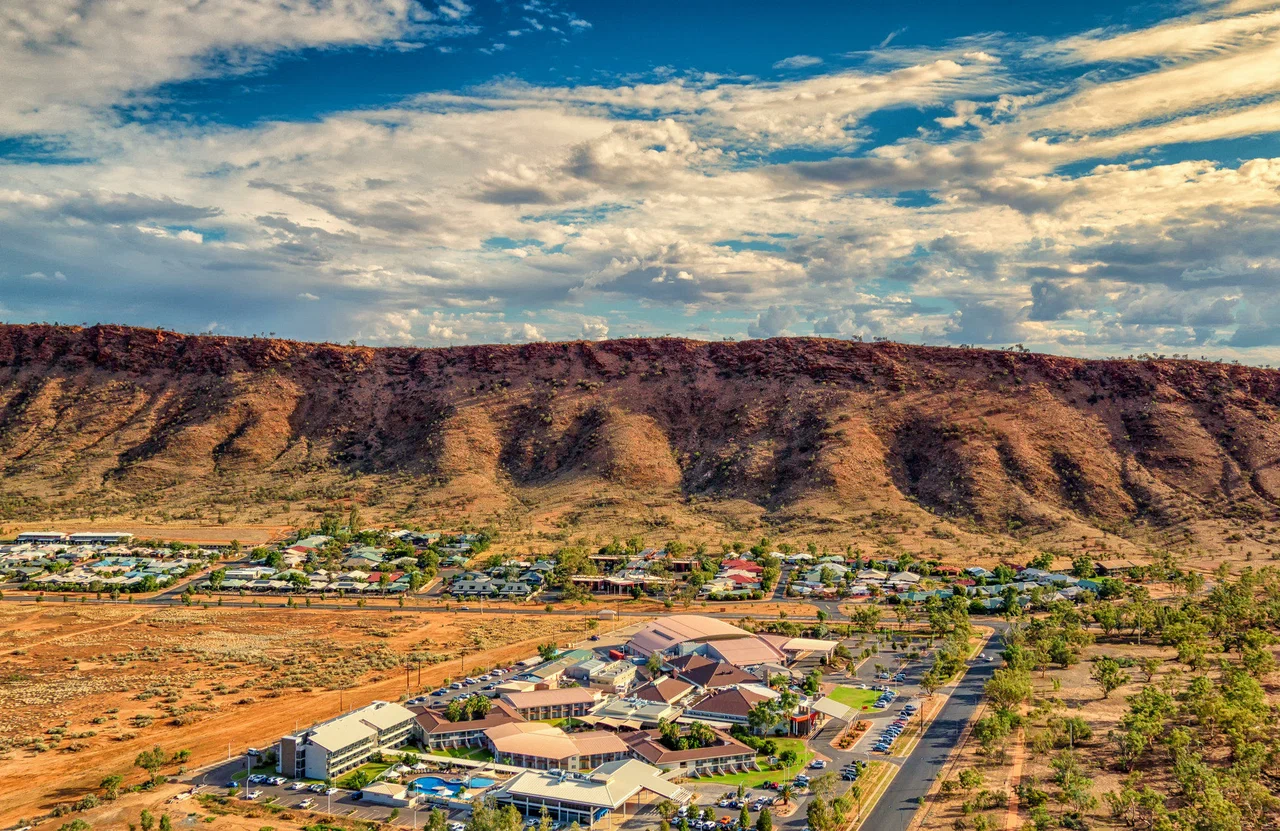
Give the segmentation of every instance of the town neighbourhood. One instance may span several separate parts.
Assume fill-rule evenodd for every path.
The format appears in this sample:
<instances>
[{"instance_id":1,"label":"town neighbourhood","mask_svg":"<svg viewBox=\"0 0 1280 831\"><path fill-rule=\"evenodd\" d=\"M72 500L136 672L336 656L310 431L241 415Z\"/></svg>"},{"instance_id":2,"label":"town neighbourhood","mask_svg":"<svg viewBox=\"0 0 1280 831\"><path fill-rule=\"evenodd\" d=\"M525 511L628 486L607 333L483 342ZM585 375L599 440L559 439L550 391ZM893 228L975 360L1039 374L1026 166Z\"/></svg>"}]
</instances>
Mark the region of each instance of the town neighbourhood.
<instances>
[{"instance_id":1,"label":"town neighbourhood","mask_svg":"<svg viewBox=\"0 0 1280 831\"><path fill-rule=\"evenodd\" d=\"M249 551L236 544L205 548L135 541L128 534L28 532L0 548L7 598L53 593L98 602L149 602L146 593L199 605L254 594L312 598L406 597L459 611L499 602L550 612L554 602L599 602L590 637L576 644L545 644L524 660L496 667L480 654L438 689L407 688L397 700L379 701L312 723L299 712L299 728L268 745L188 775L193 795L420 827L425 816L457 829L480 811L514 809L532 825L587 828L739 829L748 825L824 831L891 811L912 815L960 735L954 726L974 716L983 683L1000 663L1001 635L1009 617L1118 594L1145 575L1143 564L1077 557L1065 571L1052 571L1053 558L964 569L923 561L758 545L645 547L639 539L587 551L571 547L546 556L491 554L491 534L369 530L352 533L331 523ZM651 601L640 621L624 625L616 610L630 601ZM916 748L938 745L931 723L946 728L944 753L921 760ZM767 620L750 611L749 603L765 600L781 605ZM745 611L735 623L732 609L739 600ZM698 613L716 602L716 614Z\"/></svg>"}]
</instances>

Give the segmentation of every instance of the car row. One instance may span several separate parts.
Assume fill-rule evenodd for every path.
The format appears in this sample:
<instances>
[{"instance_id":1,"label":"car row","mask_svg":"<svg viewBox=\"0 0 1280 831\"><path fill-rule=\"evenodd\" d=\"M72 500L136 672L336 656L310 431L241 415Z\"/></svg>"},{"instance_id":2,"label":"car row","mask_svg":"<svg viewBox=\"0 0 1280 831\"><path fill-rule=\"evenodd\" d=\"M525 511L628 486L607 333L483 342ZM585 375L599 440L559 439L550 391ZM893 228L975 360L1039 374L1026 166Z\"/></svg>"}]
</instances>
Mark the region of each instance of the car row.
<instances>
[{"instance_id":1,"label":"car row","mask_svg":"<svg viewBox=\"0 0 1280 831\"><path fill-rule=\"evenodd\" d=\"M909 719L916 711L914 705L907 705L899 716L882 732L873 748L876 751L888 753L894 742L903 731Z\"/></svg>"}]
</instances>

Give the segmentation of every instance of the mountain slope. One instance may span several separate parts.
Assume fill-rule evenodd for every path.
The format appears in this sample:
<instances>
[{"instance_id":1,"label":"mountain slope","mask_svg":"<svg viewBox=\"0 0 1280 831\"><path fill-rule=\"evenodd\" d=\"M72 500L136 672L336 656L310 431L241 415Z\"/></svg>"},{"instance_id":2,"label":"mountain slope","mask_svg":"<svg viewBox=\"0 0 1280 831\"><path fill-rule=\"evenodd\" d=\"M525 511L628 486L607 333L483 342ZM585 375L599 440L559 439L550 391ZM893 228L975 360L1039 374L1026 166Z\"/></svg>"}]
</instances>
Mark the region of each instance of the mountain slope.
<instances>
[{"instance_id":1,"label":"mountain slope","mask_svg":"<svg viewBox=\"0 0 1280 831\"><path fill-rule=\"evenodd\" d=\"M346 347L275 340L223 338L110 326L88 328L0 325L0 451L8 520L65 515L264 515L316 511L350 498L389 520L456 521L459 516L545 537L557 533L749 534L772 528L835 536L902 534L931 534L936 543L976 536L1148 528L1160 532L1205 523L1271 522L1280 493L1280 372L1191 361L1089 361L1032 354L805 339L712 343L664 339L428 349ZM40 501L17 512L15 496Z\"/></svg>"}]
</instances>

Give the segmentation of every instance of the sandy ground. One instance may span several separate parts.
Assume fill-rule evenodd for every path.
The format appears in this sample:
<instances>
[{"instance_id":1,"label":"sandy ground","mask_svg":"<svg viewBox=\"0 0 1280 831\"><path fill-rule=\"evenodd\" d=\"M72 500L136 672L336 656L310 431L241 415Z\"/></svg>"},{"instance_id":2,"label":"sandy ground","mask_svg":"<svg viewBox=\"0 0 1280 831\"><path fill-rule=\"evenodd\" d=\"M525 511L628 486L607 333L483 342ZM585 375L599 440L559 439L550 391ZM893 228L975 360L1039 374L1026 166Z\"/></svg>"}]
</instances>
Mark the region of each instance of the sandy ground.
<instances>
[{"instance_id":1,"label":"sandy ground","mask_svg":"<svg viewBox=\"0 0 1280 831\"><path fill-rule=\"evenodd\" d=\"M394 700L406 692L432 688L451 676L526 657L542 642L569 640L587 631L585 616L484 617L473 613L449 617L367 609L360 615L296 609L157 609L48 603L0 607L0 823L47 812L58 804L78 800L110 773L124 774L129 784L145 778L131 763L139 751L157 745L168 751L191 750L191 768L217 761L251 746L265 746L281 734L377 699Z\"/></svg>"},{"instance_id":2,"label":"sandy ground","mask_svg":"<svg viewBox=\"0 0 1280 831\"><path fill-rule=\"evenodd\" d=\"M1157 684L1165 673L1179 671L1171 650L1149 645L1120 644L1107 642L1089 647L1080 662L1067 669L1051 669L1043 678L1037 671L1032 674L1037 700L1053 702L1049 710L1024 708L1027 724L1010 739L1003 760L981 756L977 741L970 740L953 756L944 776L954 778L964 769L977 769L984 777L982 788L1012 794L1016 784L1034 779L1052 795L1057 789L1051 780L1053 772L1049 762L1058 751L1040 752L1032 746L1034 737L1045 729L1050 716L1082 717L1092 727L1092 738L1076 743L1077 756L1093 783L1093 793L1100 803L1090 818L1093 829L1119 829L1127 826L1109 816L1101 797L1105 792L1118 789L1124 776L1109 764L1115 755L1106 738L1108 731L1116 727L1127 706L1125 698L1138 692L1147 681L1140 667L1127 668L1132 680L1103 700L1099 687L1090 677L1092 655L1127 656L1140 660L1154 655L1165 661L1153 680ZM965 815L961 809L967 795L958 793L950 797L932 796L918 827L930 831L950 831L962 817L971 828L974 815ZM1030 816L1014 802L1009 808L994 808L984 811L996 831L1022 829ZM988 714L984 707L978 717Z\"/></svg>"}]
</instances>

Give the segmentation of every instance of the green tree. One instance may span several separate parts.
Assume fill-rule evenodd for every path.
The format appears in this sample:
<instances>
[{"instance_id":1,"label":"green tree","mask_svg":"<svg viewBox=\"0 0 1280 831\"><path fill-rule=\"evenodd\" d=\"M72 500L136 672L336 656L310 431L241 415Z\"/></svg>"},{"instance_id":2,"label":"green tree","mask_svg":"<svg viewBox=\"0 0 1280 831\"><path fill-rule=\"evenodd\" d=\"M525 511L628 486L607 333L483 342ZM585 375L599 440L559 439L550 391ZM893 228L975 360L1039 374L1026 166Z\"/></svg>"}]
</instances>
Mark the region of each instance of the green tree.
<instances>
[{"instance_id":1,"label":"green tree","mask_svg":"<svg viewBox=\"0 0 1280 831\"><path fill-rule=\"evenodd\" d=\"M520 831L522 824L522 819L518 810L512 804L500 807L493 798L489 797L480 804L473 806L472 813L465 827L465 831Z\"/></svg>"},{"instance_id":2,"label":"green tree","mask_svg":"<svg viewBox=\"0 0 1280 831\"><path fill-rule=\"evenodd\" d=\"M984 687L984 692L998 708L1010 711L1032 696L1032 686L1030 676L1026 670L1003 668L995 671Z\"/></svg>"},{"instance_id":3,"label":"green tree","mask_svg":"<svg viewBox=\"0 0 1280 831\"><path fill-rule=\"evenodd\" d=\"M756 831L773 831L773 820L771 810L767 807L763 807L756 821L755 826Z\"/></svg>"},{"instance_id":4,"label":"green tree","mask_svg":"<svg viewBox=\"0 0 1280 831\"><path fill-rule=\"evenodd\" d=\"M113 800L118 797L120 787L123 783L124 777L119 774L111 774L101 780L100 785L104 792L104 798L108 800Z\"/></svg>"},{"instance_id":5,"label":"green tree","mask_svg":"<svg viewBox=\"0 0 1280 831\"><path fill-rule=\"evenodd\" d=\"M172 824L168 814L165 813L161 815L159 823L159 831L172 831Z\"/></svg>"},{"instance_id":6,"label":"green tree","mask_svg":"<svg viewBox=\"0 0 1280 831\"><path fill-rule=\"evenodd\" d=\"M153 780L158 776L159 771L169 760L168 756L158 745L149 750L145 750L136 755L134 765L139 768L146 770Z\"/></svg>"},{"instance_id":7,"label":"green tree","mask_svg":"<svg viewBox=\"0 0 1280 831\"><path fill-rule=\"evenodd\" d=\"M1115 659L1104 656L1096 660L1090 674L1092 679L1101 687L1103 699L1109 698L1110 693L1132 680L1130 675L1121 669L1120 665Z\"/></svg>"},{"instance_id":8,"label":"green tree","mask_svg":"<svg viewBox=\"0 0 1280 831\"><path fill-rule=\"evenodd\" d=\"M966 794L976 788L980 788L984 781L984 776L980 771L970 768L961 771L958 776L958 781L961 788Z\"/></svg>"},{"instance_id":9,"label":"green tree","mask_svg":"<svg viewBox=\"0 0 1280 831\"><path fill-rule=\"evenodd\" d=\"M155 821L153 816L149 810L143 809L140 816L140 823L141 831L151 831L154 827Z\"/></svg>"}]
</instances>

